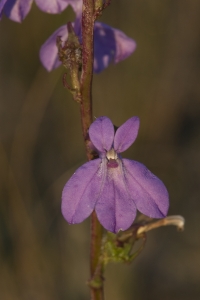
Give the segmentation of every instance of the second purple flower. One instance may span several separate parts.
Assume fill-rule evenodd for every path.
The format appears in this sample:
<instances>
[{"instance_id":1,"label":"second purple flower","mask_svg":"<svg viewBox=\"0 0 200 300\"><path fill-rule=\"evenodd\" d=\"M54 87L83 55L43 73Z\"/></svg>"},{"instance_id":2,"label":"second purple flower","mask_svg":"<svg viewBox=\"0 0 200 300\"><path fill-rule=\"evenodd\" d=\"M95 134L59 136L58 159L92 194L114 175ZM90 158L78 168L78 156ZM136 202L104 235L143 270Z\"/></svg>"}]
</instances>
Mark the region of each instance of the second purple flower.
<instances>
[{"instance_id":1,"label":"second purple flower","mask_svg":"<svg viewBox=\"0 0 200 300\"><path fill-rule=\"evenodd\" d=\"M169 198L167 190L162 181L154 175L142 164L136 161L126 159L122 159L120 153L128 149L135 140L137 136L139 127L139 117L133 117L128 120L114 132L114 126L108 117L100 117L93 122L89 129L89 133L91 141L99 153L99 158L86 163L77 170L65 185L62 195L62 212L65 219L71 224L80 223L85 219L95 210L98 218L103 227L112 232L116 233L120 230L126 230L131 226L136 216L137 209L142 213L152 218L162 218L167 215L169 204Z\"/></svg>"}]
</instances>

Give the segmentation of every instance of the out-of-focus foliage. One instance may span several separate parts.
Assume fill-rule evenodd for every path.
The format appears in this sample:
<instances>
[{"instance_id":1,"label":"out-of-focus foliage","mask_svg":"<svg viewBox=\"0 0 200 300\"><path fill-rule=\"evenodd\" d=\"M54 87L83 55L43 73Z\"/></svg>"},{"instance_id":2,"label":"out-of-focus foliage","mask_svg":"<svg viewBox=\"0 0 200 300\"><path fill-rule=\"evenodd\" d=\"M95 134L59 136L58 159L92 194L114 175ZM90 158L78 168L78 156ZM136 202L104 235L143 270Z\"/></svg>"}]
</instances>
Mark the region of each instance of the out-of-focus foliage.
<instances>
[{"instance_id":1,"label":"out-of-focus foliage","mask_svg":"<svg viewBox=\"0 0 200 300\"><path fill-rule=\"evenodd\" d=\"M101 21L118 28L137 41L137 49L133 56L118 65L112 66L99 75L95 75L93 93L95 117L106 115L118 126L133 115L139 115L141 122L140 134L134 146L128 150L127 157L142 162L155 174L163 180L169 191L171 202L169 214L182 214L186 220L186 230L180 234L172 228L162 228L147 234L147 242L144 250L131 266L115 265L108 267L106 274L106 294L108 299L186 300L190 299L197 300L200 296L200 241L199 237L200 151L200 87L199 83L200 71L200 36L199 1L166 0L162 1L157 0L137 1L120 0L114 2L105 12ZM60 15L48 15L42 12L35 6L21 25L2 17L0 25L0 165L0 298L6 300L36 300L88 299L89 293L85 283L89 276L89 221L71 227L64 221L60 211L60 197L63 186L74 170L86 160L82 138L78 106L62 86L62 75L65 71L61 68L48 74L40 65L38 53L40 46L52 32L66 21L74 18L72 10L65 11Z\"/></svg>"}]
</instances>

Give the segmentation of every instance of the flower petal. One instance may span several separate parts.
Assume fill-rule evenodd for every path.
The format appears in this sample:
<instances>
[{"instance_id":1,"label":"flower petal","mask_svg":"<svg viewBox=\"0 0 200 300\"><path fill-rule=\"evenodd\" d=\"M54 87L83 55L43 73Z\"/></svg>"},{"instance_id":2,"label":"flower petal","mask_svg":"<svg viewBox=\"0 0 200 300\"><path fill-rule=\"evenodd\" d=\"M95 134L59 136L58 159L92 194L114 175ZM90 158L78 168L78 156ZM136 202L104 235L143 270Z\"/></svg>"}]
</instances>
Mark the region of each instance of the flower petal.
<instances>
[{"instance_id":1,"label":"flower petal","mask_svg":"<svg viewBox=\"0 0 200 300\"><path fill-rule=\"evenodd\" d=\"M106 117L102 116L102 117L97 118L91 125L89 129L89 135L92 142L99 152L104 153L110 150L112 146L114 137L114 127L110 119Z\"/></svg>"},{"instance_id":2,"label":"flower petal","mask_svg":"<svg viewBox=\"0 0 200 300\"><path fill-rule=\"evenodd\" d=\"M100 22L95 22L94 29L94 72L98 73L105 69L112 62L117 63L125 59L133 53L136 48L136 42L132 39L126 36L122 31L118 30Z\"/></svg>"},{"instance_id":3,"label":"flower petal","mask_svg":"<svg viewBox=\"0 0 200 300\"><path fill-rule=\"evenodd\" d=\"M120 153L128 149L130 146L135 140L137 136L139 128L139 118L137 117L133 117L129 119L123 124L118 128L115 134L114 143L114 148L117 153Z\"/></svg>"},{"instance_id":4,"label":"flower petal","mask_svg":"<svg viewBox=\"0 0 200 300\"><path fill-rule=\"evenodd\" d=\"M9 18L14 21L18 22L22 22L23 20L29 12L30 11L33 0L8 0L4 6L4 12L8 18Z\"/></svg>"},{"instance_id":5,"label":"flower petal","mask_svg":"<svg viewBox=\"0 0 200 300\"><path fill-rule=\"evenodd\" d=\"M7 1L8 0L0 0L0 15L1 17L1 13L5 4Z\"/></svg>"},{"instance_id":6,"label":"flower petal","mask_svg":"<svg viewBox=\"0 0 200 300\"><path fill-rule=\"evenodd\" d=\"M63 0L35 0L35 1L37 5L42 11L53 14L60 13L69 5L71 1Z\"/></svg>"},{"instance_id":7,"label":"flower petal","mask_svg":"<svg viewBox=\"0 0 200 300\"><path fill-rule=\"evenodd\" d=\"M73 224L82 222L85 219L90 215L94 208L96 201L101 189L103 177L103 172L101 172L101 159L97 159L86 163L77 170L69 180L66 184L63 190L62 195L62 213L64 217L69 223Z\"/></svg>"},{"instance_id":8,"label":"flower petal","mask_svg":"<svg viewBox=\"0 0 200 300\"><path fill-rule=\"evenodd\" d=\"M142 164L136 161L125 159L121 159L124 167L125 179L127 187L129 191L131 197L134 201L138 210L142 213L152 218L162 218L166 216L168 211L169 203L169 197L168 192L162 181L153 174Z\"/></svg>"},{"instance_id":9,"label":"flower petal","mask_svg":"<svg viewBox=\"0 0 200 300\"><path fill-rule=\"evenodd\" d=\"M61 63L58 58L58 49L56 45L56 42L57 36L61 36L62 40L64 41L66 40L68 36L68 33L67 26L65 25L56 30L46 41L42 46L40 49L40 59L44 67L49 71L50 71L58 67Z\"/></svg>"},{"instance_id":10,"label":"flower petal","mask_svg":"<svg viewBox=\"0 0 200 300\"><path fill-rule=\"evenodd\" d=\"M124 177L122 169L121 163L119 160L119 166L116 168L107 168L107 174L103 188L96 205L95 209L98 218L101 224L108 230L112 232L116 233L120 230L125 230L129 228L133 222L135 218L136 214L136 207L134 201L130 197L127 191L124 181ZM106 163L106 159L103 159L104 163Z\"/></svg>"}]
</instances>

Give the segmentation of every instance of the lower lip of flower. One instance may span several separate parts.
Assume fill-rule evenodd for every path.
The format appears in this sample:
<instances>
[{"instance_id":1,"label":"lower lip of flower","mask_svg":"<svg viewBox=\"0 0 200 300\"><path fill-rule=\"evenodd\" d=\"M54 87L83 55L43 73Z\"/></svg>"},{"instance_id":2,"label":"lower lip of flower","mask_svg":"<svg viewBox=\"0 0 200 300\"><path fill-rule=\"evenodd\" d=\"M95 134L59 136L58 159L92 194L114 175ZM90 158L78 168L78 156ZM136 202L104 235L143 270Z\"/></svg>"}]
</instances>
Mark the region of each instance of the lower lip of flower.
<instances>
[{"instance_id":1,"label":"lower lip of flower","mask_svg":"<svg viewBox=\"0 0 200 300\"><path fill-rule=\"evenodd\" d=\"M117 168L118 166L118 162L114 159L110 159L107 163L107 167L110 168Z\"/></svg>"}]
</instances>

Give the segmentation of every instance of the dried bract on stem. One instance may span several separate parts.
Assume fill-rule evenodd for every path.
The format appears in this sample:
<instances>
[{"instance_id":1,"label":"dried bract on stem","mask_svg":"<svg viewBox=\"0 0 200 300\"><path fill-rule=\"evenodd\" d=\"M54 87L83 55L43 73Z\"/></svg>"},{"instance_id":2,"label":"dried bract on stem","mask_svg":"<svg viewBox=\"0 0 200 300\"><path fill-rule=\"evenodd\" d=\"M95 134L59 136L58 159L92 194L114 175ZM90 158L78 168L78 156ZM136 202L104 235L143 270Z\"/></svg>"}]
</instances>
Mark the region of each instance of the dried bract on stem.
<instances>
[{"instance_id":1,"label":"dried bract on stem","mask_svg":"<svg viewBox=\"0 0 200 300\"><path fill-rule=\"evenodd\" d=\"M72 24L70 22L67 24L68 30L68 36L67 40L63 43L60 36L57 37L57 44L59 60L61 61L64 67L68 70L69 70L71 82L71 86L67 83L66 76L65 74L63 77L63 83L66 88L71 92L75 101L80 102L81 102L80 83L80 72L82 68L82 47L77 36L76 35L73 28Z\"/></svg>"}]
</instances>

